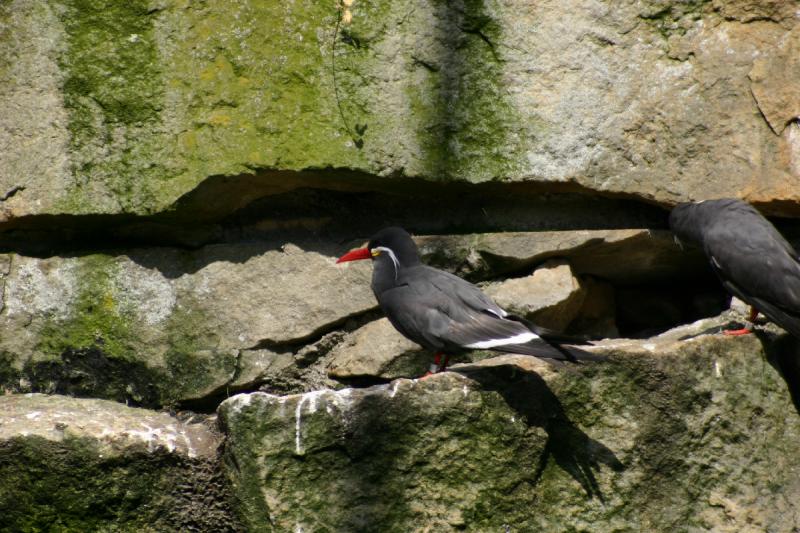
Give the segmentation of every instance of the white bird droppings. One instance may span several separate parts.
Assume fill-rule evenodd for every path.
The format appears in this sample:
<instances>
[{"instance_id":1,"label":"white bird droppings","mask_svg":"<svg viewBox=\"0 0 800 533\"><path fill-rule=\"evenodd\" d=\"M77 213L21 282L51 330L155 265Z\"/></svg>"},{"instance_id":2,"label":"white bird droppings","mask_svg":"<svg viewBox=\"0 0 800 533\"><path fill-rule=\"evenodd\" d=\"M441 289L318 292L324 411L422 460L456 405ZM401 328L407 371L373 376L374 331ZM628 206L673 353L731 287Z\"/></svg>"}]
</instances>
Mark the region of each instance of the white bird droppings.
<instances>
[{"instance_id":1,"label":"white bird droppings","mask_svg":"<svg viewBox=\"0 0 800 533\"><path fill-rule=\"evenodd\" d=\"M303 453L302 440L302 417L304 404L308 403L308 414L314 414L317 410L317 399L324 394L334 392L327 389L317 390L302 395L297 404L295 411L295 452L299 455ZM349 389L345 389L339 392L351 391Z\"/></svg>"}]
</instances>

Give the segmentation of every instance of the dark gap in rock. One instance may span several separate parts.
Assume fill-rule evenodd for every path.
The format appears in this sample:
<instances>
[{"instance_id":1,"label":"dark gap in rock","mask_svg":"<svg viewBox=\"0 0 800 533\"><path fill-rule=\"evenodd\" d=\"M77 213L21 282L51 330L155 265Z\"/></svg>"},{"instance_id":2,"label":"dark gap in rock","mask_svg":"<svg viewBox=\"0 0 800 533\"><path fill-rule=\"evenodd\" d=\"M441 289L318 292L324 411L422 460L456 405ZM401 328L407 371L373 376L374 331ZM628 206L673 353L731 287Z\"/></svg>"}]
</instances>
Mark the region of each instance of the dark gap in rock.
<instances>
[{"instance_id":1,"label":"dark gap in rock","mask_svg":"<svg viewBox=\"0 0 800 533\"><path fill-rule=\"evenodd\" d=\"M176 404L176 409L193 413L208 415L214 414L221 403L228 398L236 394L257 392L261 389L250 387L246 387L232 388L224 387L200 398L182 400Z\"/></svg>"},{"instance_id":2,"label":"dark gap in rock","mask_svg":"<svg viewBox=\"0 0 800 533\"><path fill-rule=\"evenodd\" d=\"M697 320L718 315L729 307L731 297L722 287L718 280L710 272L706 275L699 271L696 276L650 284L628 285L615 285L616 324L621 337L634 338L647 338L681 325L691 323Z\"/></svg>"},{"instance_id":3,"label":"dark gap in rock","mask_svg":"<svg viewBox=\"0 0 800 533\"><path fill-rule=\"evenodd\" d=\"M0 224L0 251L46 256L87 249L114 249L147 246L166 246L196 248L208 244L277 239L287 242L298 239L340 242L366 238L379 229L389 225L402 225L414 233L430 234L601 228L666 227L666 213L659 207L634 198L619 196L601 196L580 187L565 184L489 183L475 185L464 183L437 183L419 179L390 177L382 178L344 171L325 170L313 172L268 171L231 177L211 177L176 202L171 209L150 215L123 214L51 215L33 215L10 219Z\"/></svg>"},{"instance_id":4,"label":"dark gap in rock","mask_svg":"<svg viewBox=\"0 0 800 533\"><path fill-rule=\"evenodd\" d=\"M157 384L164 382L164 377L141 361L131 361L115 358L109 358L100 347L65 349L58 360L30 361L25 365L24 374L28 381L23 388L19 383L5 383L7 390L27 389L25 391L67 395L76 397L95 398L106 398L137 407L157 408L161 406L158 400L161 395Z\"/></svg>"},{"instance_id":5,"label":"dark gap in rock","mask_svg":"<svg viewBox=\"0 0 800 533\"><path fill-rule=\"evenodd\" d=\"M315 348L324 355L340 342L341 338L330 336L333 334L353 331L368 323L378 319L384 315L376 307L355 315L348 316L336 321L327 324L305 337L288 341L280 341L263 340L246 350L268 349L274 352L299 354L308 348ZM307 366L315 361L319 357L306 361L300 361Z\"/></svg>"},{"instance_id":6,"label":"dark gap in rock","mask_svg":"<svg viewBox=\"0 0 800 533\"><path fill-rule=\"evenodd\" d=\"M393 379L384 378L377 376L350 376L348 377L339 377L335 379L347 387L354 388L368 388L368 387L390 383Z\"/></svg>"}]
</instances>

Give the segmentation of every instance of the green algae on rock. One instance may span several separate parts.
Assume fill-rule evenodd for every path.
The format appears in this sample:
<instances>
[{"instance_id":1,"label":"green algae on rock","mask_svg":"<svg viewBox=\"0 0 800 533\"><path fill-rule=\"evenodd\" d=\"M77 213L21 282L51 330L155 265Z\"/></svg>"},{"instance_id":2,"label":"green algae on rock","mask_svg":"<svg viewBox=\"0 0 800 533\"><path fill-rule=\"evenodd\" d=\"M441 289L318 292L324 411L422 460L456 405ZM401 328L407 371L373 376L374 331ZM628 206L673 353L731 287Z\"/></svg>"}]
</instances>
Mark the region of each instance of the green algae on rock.
<instances>
[{"instance_id":1,"label":"green algae on rock","mask_svg":"<svg viewBox=\"0 0 800 533\"><path fill-rule=\"evenodd\" d=\"M3 24L0 66L8 75L0 90L0 101L14 112L0 119L0 149L9 156L0 162L0 194L15 191L1 206L4 219L33 214L150 214L167 211L203 183L223 177L237 177L256 184L261 196L286 186L284 172L306 171L336 187L345 187L354 173L372 177L372 186L396 177L465 182L522 182L544 191L595 191L669 204L678 200L735 193L755 201L798 201L792 188L797 136L773 133L750 94L754 57L774 57L769 72L788 72L792 54L775 54L797 23L797 15L784 6L698 1L678 3L649 2L588 10L578 2L421 1L413 4L380 0L360 3L333 44L337 13L335 2L188 2L184 0L113 2L106 0L13 0L0 8ZM360 131L357 144L345 124Z\"/></svg>"}]
</instances>

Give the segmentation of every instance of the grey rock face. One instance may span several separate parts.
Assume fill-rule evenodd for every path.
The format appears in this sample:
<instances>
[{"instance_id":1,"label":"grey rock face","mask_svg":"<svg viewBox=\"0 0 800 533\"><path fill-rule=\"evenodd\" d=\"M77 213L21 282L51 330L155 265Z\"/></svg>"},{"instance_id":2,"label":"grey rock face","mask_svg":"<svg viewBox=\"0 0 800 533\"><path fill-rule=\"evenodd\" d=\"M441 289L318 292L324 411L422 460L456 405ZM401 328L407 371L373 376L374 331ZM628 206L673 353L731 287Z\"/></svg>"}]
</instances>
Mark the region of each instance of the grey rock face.
<instances>
[{"instance_id":1,"label":"grey rock face","mask_svg":"<svg viewBox=\"0 0 800 533\"><path fill-rule=\"evenodd\" d=\"M490 530L549 531L577 527L588 531L629 530L670 531L676 528L728 531L792 529L795 520L800 422L779 373L765 363L761 341L755 337L732 338L701 332L719 329L725 320L707 320L643 341L609 341L594 349L610 356L610 362L558 369L529 357L507 355L457 367L421 381L403 379L367 389L348 389L282 397L259 393L236 396L222 403L219 412L228 440L227 457L239 467L229 471L240 499L242 519L255 528L269 522L276 531L330 527L338 531L378 530Z\"/></svg>"},{"instance_id":2,"label":"grey rock face","mask_svg":"<svg viewBox=\"0 0 800 533\"><path fill-rule=\"evenodd\" d=\"M693 324L647 340L606 340L594 349L610 356L606 364L556 367L528 358L467 353L454 371L415 382L431 358L381 319L369 287L369 264L334 265L348 239L364 238L380 225L401 224L428 235L417 238L426 261L480 283L492 280L497 298L547 325L603 336L640 335L720 310L717 294L702 293L706 262L697 252L679 250L665 228L662 208L684 200L738 195L774 214L800 214L800 145L797 4L785 0L679 2L355 0L352 25L339 26L336 2L6 0L0 4L0 299L0 303L0 397L0 527L15 531L665 531L792 531L798 529L799 347L767 326L757 337L727 338L714 334L729 317ZM120 403L208 411L239 390L218 409L225 435L154 411L127 408ZM119 402L19 394L30 391L113 399ZM394 379L389 385L342 389Z\"/></svg>"},{"instance_id":3,"label":"grey rock face","mask_svg":"<svg viewBox=\"0 0 800 533\"><path fill-rule=\"evenodd\" d=\"M94 399L79 399L62 396L51 396L39 394L9 395L0 397L0 409L2 416L0 427L0 440L7 441L21 437L39 439L59 443L73 439L91 439L99 453L108 457L128 453L132 450L145 450L150 453L171 453L190 459L214 459L220 441L217 435L201 424L185 424L167 414L127 407L117 402Z\"/></svg>"},{"instance_id":4,"label":"grey rock face","mask_svg":"<svg viewBox=\"0 0 800 533\"><path fill-rule=\"evenodd\" d=\"M442 261L469 275L483 276L524 272L551 258L567 259L575 273L593 275L617 282L635 283L642 280L674 277L684 270L704 264L701 255L683 254L668 231L632 229L628 230L590 230L492 233L450 236L424 236L417 239L423 256L431 262ZM440 260L440 249L447 256Z\"/></svg>"},{"instance_id":5,"label":"grey rock face","mask_svg":"<svg viewBox=\"0 0 800 533\"><path fill-rule=\"evenodd\" d=\"M114 255L97 253L40 259L16 254L0 256L3 306L0 312L0 325L6 333L0 337L0 379L7 390L22 392L35 391L93 395L152 406L220 397L231 391L271 383L278 390L309 390L311 382L332 387L327 378L346 379L362 376L378 376L382 379L420 375L430 363L425 354L382 321L357 329L364 323L345 324L353 316L361 320L378 307L370 289L371 265L365 262L336 265L334 257L342 249L308 244L215 244L192 251L169 248L126 249ZM575 232L537 232L418 238L425 260L442 262L438 250L447 249L449 268L473 276L492 277L531 268L555 256L567 257L576 272L606 274L614 280L673 275L693 259L682 257L668 235L637 230L599 230ZM539 307L543 307L542 326L563 327L577 315L583 296L567 266L558 268L557 283L541 268L530 278L529 303L524 302L515 280L504 282L513 289L503 304L520 305L537 321ZM620 256L637 257L637 262L619 261Z\"/></svg>"},{"instance_id":6,"label":"grey rock face","mask_svg":"<svg viewBox=\"0 0 800 533\"><path fill-rule=\"evenodd\" d=\"M7 156L0 167L0 196L16 189L4 206L5 219L31 214L148 213L164 211L200 184L224 176L242 176L237 198L217 198L229 208L291 188L286 175L309 169L323 188L353 188L347 179L317 169L337 169L388 182L398 177L481 183L492 181L516 182L553 193L565 190L620 194L668 205L686 199L734 195L783 208L797 203L796 136L784 132L791 115L791 87L797 84L789 36L799 24L792 2L644 2L613 5L572 1L455 3L376 1L353 7L353 23L334 36L338 12L334 4L164 4L154 11L138 3L98 7L69 1L60 7L36 1L16 0L3 6L3 63L8 65L0 95L8 112L0 124L0 145Z\"/></svg>"},{"instance_id":7,"label":"grey rock face","mask_svg":"<svg viewBox=\"0 0 800 533\"><path fill-rule=\"evenodd\" d=\"M538 325L557 331L563 331L577 315L582 306L586 294L586 290L572 272L569 264L564 261L550 260L544 263L529 276L507 280L487 287L486 292L503 308L529 319Z\"/></svg>"},{"instance_id":8,"label":"grey rock face","mask_svg":"<svg viewBox=\"0 0 800 533\"><path fill-rule=\"evenodd\" d=\"M369 265L337 267L331 257L290 244L278 249L254 245L219 245L188 252L172 249L131 250L125 255L91 255L42 259L20 256L5 256L4 305L0 318L5 333L0 339L7 376L5 386L13 390L27 386L40 391L97 395L154 405L201 397L236 381L264 359L261 344L280 345L304 340L376 305L369 287Z\"/></svg>"},{"instance_id":9,"label":"grey rock face","mask_svg":"<svg viewBox=\"0 0 800 533\"><path fill-rule=\"evenodd\" d=\"M331 353L326 364L328 374L335 379L349 379L368 376L390 379L403 376L410 377L421 375L427 370L433 355L399 333L385 317L367 324L346 337Z\"/></svg>"},{"instance_id":10,"label":"grey rock face","mask_svg":"<svg viewBox=\"0 0 800 533\"><path fill-rule=\"evenodd\" d=\"M800 79L796 76L800 66L798 56L800 52L800 30L795 29L783 37L774 53L759 58L753 63L753 67L749 74L752 90L761 111L767 119L772 129L776 135L781 135L787 125L796 120L800 113L800 97L797 90Z\"/></svg>"}]
</instances>

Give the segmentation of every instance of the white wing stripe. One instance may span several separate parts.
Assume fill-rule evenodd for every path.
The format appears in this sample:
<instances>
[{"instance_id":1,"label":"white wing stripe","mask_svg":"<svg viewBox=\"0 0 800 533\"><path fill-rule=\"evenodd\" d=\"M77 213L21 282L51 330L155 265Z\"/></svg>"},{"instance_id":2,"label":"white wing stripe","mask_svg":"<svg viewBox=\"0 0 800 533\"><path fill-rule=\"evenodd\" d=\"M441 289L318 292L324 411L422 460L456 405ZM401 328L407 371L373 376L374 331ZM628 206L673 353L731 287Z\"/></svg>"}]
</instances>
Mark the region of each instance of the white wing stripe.
<instances>
[{"instance_id":1,"label":"white wing stripe","mask_svg":"<svg viewBox=\"0 0 800 533\"><path fill-rule=\"evenodd\" d=\"M490 313L499 318L504 318L509 314L502 309L499 309L499 313L493 309L485 308L484 310L489 313Z\"/></svg>"},{"instance_id":2,"label":"white wing stripe","mask_svg":"<svg viewBox=\"0 0 800 533\"><path fill-rule=\"evenodd\" d=\"M531 332L525 332L511 337L499 339L492 339L469 344L464 346L465 348L480 349L485 349L500 346L516 344L522 344L539 338L539 336Z\"/></svg>"}]
</instances>

